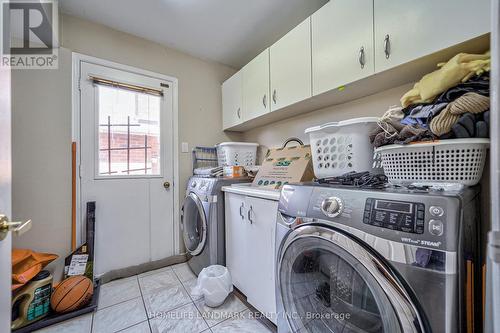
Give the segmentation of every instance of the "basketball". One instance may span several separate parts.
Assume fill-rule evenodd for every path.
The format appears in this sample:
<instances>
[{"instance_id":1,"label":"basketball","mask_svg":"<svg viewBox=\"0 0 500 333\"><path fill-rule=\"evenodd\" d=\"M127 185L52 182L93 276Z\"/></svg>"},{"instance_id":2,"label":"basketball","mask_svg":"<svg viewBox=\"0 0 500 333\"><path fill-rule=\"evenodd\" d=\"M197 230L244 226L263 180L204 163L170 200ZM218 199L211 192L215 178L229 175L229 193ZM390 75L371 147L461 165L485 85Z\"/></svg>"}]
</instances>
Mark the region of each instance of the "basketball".
<instances>
[{"instance_id":1,"label":"basketball","mask_svg":"<svg viewBox=\"0 0 500 333\"><path fill-rule=\"evenodd\" d=\"M62 313L69 312L83 307L91 301L93 293L93 283L89 278L82 276L73 276L64 280L55 288L51 297L51 307L55 312Z\"/></svg>"}]
</instances>

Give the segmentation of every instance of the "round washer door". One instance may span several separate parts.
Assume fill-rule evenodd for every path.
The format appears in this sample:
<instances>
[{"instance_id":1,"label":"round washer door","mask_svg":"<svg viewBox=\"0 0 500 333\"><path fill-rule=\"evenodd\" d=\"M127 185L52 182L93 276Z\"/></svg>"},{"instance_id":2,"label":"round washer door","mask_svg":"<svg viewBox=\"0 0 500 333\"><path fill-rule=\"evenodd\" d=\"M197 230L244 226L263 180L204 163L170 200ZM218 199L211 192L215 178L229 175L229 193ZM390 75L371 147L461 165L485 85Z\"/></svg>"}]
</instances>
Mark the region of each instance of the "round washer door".
<instances>
[{"instance_id":1,"label":"round washer door","mask_svg":"<svg viewBox=\"0 0 500 333\"><path fill-rule=\"evenodd\" d=\"M410 297L386 264L362 244L343 231L316 225L306 225L293 230L282 243L278 265L277 278L280 299L289 325L293 332L385 332L390 333L405 332L425 332L421 319Z\"/></svg>"},{"instance_id":2,"label":"round washer door","mask_svg":"<svg viewBox=\"0 0 500 333\"><path fill-rule=\"evenodd\" d=\"M199 255L203 250L206 243L207 235L207 222L206 217L201 200L195 193L190 193L185 199L182 209L181 224L184 242L185 245L189 253L194 256Z\"/></svg>"}]
</instances>

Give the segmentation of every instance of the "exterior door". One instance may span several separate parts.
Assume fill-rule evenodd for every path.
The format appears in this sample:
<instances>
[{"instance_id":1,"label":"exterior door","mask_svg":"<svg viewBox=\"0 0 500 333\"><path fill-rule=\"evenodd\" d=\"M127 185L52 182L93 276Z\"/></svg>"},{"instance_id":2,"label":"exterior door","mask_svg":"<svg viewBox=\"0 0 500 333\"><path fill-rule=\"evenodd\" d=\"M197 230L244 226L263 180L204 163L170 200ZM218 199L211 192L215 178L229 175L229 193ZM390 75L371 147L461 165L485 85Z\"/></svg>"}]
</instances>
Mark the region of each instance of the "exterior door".
<instances>
[{"instance_id":1,"label":"exterior door","mask_svg":"<svg viewBox=\"0 0 500 333\"><path fill-rule=\"evenodd\" d=\"M173 121L172 117L173 101L172 83L161 79L132 72L80 61L80 142L81 212L85 211L85 204L89 201L96 201L96 258L95 269L98 276L113 270L133 266L168 257L174 254L173 193L169 183L173 181ZM81 216L83 222L86 216Z\"/></svg>"},{"instance_id":2,"label":"exterior door","mask_svg":"<svg viewBox=\"0 0 500 333\"><path fill-rule=\"evenodd\" d=\"M338 229L310 225L297 228L287 236L279 260L277 275L280 301L286 314L291 315L287 318L288 324L293 332L424 332L422 321L405 289L398 281L386 264L368 250L357 241Z\"/></svg>"},{"instance_id":3,"label":"exterior door","mask_svg":"<svg viewBox=\"0 0 500 333\"><path fill-rule=\"evenodd\" d=\"M10 218L11 216L11 183L12 179L11 174L11 89L10 68L5 66L0 66L0 213ZM0 332L10 332L11 314L11 236L10 232L6 234L4 239L0 241Z\"/></svg>"}]
</instances>

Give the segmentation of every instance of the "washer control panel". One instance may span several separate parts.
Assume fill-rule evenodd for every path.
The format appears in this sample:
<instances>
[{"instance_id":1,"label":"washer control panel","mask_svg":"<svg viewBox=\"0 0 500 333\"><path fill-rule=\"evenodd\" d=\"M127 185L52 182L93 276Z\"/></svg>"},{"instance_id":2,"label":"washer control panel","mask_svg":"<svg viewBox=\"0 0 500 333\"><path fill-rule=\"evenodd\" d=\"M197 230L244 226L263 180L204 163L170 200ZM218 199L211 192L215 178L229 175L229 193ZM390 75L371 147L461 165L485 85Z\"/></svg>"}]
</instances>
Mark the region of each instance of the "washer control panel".
<instances>
[{"instance_id":1,"label":"washer control panel","mask_svg":"<svg viewBox=\"0 0 500 333\"><path fill-rule=\"evenodd\" d=\"M203 194L203 195L211 193L212 187L215 181L215 179L209 178L198 178L192 177L188 185L187 190L189 192L194 192L198 194Z\"/></svg>"},{"instance_id":2,"label":"washer control panel","mask_svg":"<svg viewBox=\"0 0 500 333\"><path fill-rule=\"evenodd\" d=\"M425 226L425 216L426 212L424 203L400 201L371 198L367 198L365 203L363 219L363 223L394 230L402 231L408 233L423 234Z\"/></svg>"},{"instance_id":3,"label":"washer control panel","mask_svg":"<svg viewBox=\"0 0 500 333\"><path fill-rule=\"evenodd\" d=\"M331 218L339 216L343 211L344 209L344 204L341 198L337 197L330 197L325 199L324 199L321 205L321 210L327 217L331 217Z\"/></svg>"}]
</instances>

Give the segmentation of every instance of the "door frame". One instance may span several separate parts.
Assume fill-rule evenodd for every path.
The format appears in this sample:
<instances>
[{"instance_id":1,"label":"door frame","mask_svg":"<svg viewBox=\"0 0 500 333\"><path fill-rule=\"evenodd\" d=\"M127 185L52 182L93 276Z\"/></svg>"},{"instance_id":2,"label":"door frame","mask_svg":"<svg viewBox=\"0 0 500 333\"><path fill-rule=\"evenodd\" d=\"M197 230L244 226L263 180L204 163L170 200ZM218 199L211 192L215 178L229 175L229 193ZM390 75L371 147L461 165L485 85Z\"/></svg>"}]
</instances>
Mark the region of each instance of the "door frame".
<instances>
[{"instance_id":1,"label":"door frame","mask_svg":"<svg viewBox=\"0 0 500 333\"><path fill-rule=\"evenodd\" d=\"M80 202L81 198L81 184L80 169L81 165L80 156L80 126L81 112L80 89L80 66L82 62L109 67L114 69L126 71L141 75L148 76L157 79L167 81L171 84L172 94L172 113L173 131L172 154L173 178L171 181L171 188L173 192L173 201L174 255L181 255L180 232L180 204L179 195L180 191L179 180L179 133L178 124L179 120L178 109L178 79L174 77L107 60L74 52L72 54L72 142L76 142L77 149L76 160L76 221L76 237L77 247L83 243L84 225L82 222L82 214Z\"/></svg>"}]
</instances>

